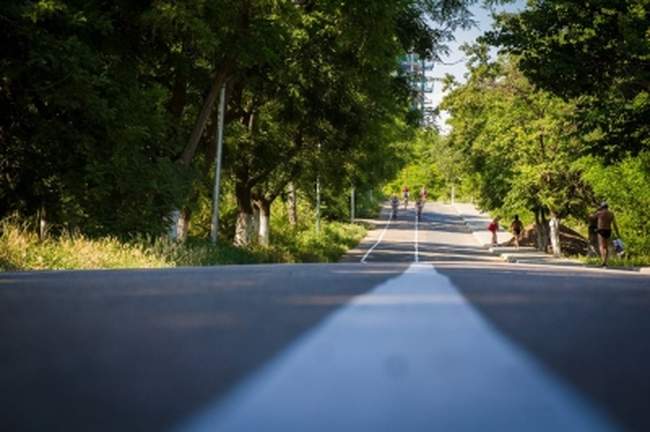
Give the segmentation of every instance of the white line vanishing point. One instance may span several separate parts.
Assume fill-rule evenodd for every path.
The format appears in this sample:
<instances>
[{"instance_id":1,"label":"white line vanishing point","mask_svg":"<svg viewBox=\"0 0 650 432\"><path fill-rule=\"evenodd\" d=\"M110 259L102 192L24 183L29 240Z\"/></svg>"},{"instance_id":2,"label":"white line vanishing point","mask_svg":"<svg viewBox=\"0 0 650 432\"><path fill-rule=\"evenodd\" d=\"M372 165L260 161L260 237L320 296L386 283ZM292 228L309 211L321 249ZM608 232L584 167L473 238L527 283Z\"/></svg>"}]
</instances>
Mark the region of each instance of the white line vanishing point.
<instances>
[{"instance_id":1,"label":"white line vanishing point","mask_svg":"<svg viewBox=\"0 0 650 432\"><path fill-rule=\"evenodd\" d=\"M414 256L414 262L417 263L419 262L419 221L417 212L417 208L416 210L415 215L415 230L414 228L415 233L414 248L415 249Z\"/></svg>"}]
</instances>

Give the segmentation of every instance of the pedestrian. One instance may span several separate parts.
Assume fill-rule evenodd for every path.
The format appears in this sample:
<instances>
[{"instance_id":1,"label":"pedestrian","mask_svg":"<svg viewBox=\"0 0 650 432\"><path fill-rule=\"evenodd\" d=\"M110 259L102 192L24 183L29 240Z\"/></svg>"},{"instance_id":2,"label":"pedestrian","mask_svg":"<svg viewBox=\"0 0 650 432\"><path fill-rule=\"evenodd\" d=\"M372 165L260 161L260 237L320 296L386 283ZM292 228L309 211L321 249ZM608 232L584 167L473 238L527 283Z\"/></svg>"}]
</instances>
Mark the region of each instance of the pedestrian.
<instances>
[{"instance_id":1,"label":"pedestrian","mask_svg":"<svg viewBox=\"0 0 650 432\"><path fill-rule=\"evenodd\" d=\"M497 234L499 227L499 217L495 217L492 221L488 226L488 230L491 232L492 236L492 246L497 246Z\"/></svg>"},{"instance_id":2,"label":"pedestrian","mask_svg":"<svg viewBox=\"0 0 650 432\"><path fill-rule=\"evenodd\" d=\"M515 241L515 245L518 250L519 248L519 244L521 239L521 235L524 227L522 222L519 220L519 216L515 215L510 227Z\"/></svg>"},{"instance_id":3,"label":"pedestrian","mask_svg":"<svg viewBox=\"0 0 650 432\"><path fill-rule=\"evenodd\" d=\"M428 194L428 193L424 185L423 185L420 190L420 198L423 203L426 202Z\"/></svg>"},{"instance_id":4,"label":"pedestrian","mask_svg":"<svg viewBox=\"0 0 650 432\"><path fill-rule=\"evenodd\" d=\"M602 202L598 210L594 215L597 221L597 232L599 240L601 260L602 260L601 267L607 267L609 250L609 244L613 227L617 235L620 239L620 235L615 218L614 213L609 210L607 202Z\"/></svg>"}]
</instances>

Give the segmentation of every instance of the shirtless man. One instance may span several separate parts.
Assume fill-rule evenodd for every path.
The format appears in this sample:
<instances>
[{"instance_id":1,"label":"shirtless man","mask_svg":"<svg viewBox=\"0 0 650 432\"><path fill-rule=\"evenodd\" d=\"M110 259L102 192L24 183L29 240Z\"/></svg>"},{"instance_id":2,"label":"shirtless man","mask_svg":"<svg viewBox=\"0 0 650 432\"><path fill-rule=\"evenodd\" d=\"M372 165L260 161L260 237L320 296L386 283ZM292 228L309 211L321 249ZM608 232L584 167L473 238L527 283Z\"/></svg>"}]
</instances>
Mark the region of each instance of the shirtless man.
<instances>
[{"instance_id":1,"label":"shirtless man","mask_svg":"<svg viewBox=\"0 0 650 432\"><path fill-rule=\"evenodd\" d=\"M608 205L606 202L602 202L598 210L595 214L597 221L597 230L600 248L600 252L602 261L602 267L607 267L608 255L608 247L612 232L612 226L616 233L617 237L620 237L619 231L615 219L614 214L608 209Z\"/></svg>"},{"instance_id":2,"label":"shirtless man","mask_svg":"<svg viewBox=\"0 0 650 432\"><path fill-rule=\"evenodd\" d=\"M518 250L519 248L519 244L523 230L524 227L518 215L515 215L512 223L510 227L515 241L515 245Z\"/></svg>"}]
</instances>

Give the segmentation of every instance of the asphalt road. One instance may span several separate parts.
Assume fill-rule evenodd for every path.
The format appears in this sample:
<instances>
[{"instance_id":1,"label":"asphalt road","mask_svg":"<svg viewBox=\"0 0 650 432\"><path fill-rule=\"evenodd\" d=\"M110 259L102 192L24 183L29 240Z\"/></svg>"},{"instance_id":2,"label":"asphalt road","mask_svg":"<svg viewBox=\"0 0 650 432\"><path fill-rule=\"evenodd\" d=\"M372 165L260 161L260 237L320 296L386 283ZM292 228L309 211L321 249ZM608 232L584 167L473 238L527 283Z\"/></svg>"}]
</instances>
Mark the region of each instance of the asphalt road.
<instances>
[{"instance_id":1,"label":"asphalt road","mask_svg":"<svg viewBox=\"0 0 650 432\"><path fill-rule=\"evenodd\" d=\"M429 203L421 220L416 222L413 209L401 210L397 219L381 225L338 265L272 265L125 271L4 273L0 278L0 431L121 431L196 430L237 431L342 430L466 431L650 430L650 277L618 271L504 264L479 246L452 208Z\"/></svg>"}]
</instances>

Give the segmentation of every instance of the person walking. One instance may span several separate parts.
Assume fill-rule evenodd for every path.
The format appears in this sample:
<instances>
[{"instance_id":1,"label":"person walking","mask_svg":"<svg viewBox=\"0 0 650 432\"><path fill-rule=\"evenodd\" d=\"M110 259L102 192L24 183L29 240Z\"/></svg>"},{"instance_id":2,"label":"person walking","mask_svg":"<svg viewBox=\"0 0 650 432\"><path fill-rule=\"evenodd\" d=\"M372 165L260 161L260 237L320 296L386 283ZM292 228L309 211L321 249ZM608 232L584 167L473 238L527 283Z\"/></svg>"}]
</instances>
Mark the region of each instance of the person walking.
<instances>
[{"instance_id":1,"label":"person walking","mask_svg":"<svg viewBox=\"0 0 650 432\"><path fill-rule=\"evenodd\" d=\"M488 226L488 230L492 233L492 246L497 246L497 234L499 227L499 217L495 217L492 221Z\"/></svg>"},{"instance_id":2,"label":"person walking","mask_svg":"<svg viewBox=\"0 0 650 432\"><path fill-rule=\"evenodd\" d=\"M519 244L521 240L521 236L524 227L522 222L519 220L519 216L515 215L510 227L515 241L515 245L518 250L519 248Z\"/></svg>"},{"instance_id":3,"label":"person walking","mask_svg":"<svg viewBox=\"0 0 650 432\"><path fill-rule=\"evenodd\" d=\"M602 202L598 210L594 215L597 221L597 231L599 242L601 259L602 261L601 267L608 267L609 244L613 227L617 237L621 237L615 219L614 213L609 210L607 202Z\"/></svg>"}]
</instances>

